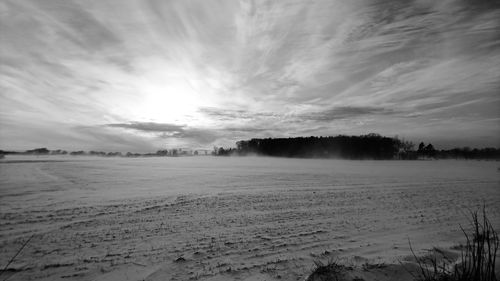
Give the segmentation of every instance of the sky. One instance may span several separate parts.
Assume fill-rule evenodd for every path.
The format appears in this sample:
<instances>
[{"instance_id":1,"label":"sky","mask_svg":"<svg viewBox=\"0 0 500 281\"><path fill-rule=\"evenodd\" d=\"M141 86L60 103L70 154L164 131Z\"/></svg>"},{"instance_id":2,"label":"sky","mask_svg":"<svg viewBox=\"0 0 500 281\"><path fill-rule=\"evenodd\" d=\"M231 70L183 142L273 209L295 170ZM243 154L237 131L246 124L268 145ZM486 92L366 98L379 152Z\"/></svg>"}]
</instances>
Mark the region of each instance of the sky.
<instances>
[{"instance_id":1,"label":"sky","mask_svg":"<svg viewBox=\"0 0 500 281\"><path fill-rule=\"evenodd\" d=\"M357 135L375 133L391 137L396 136L415 142L432 142L436 148L500 146L500 2L491 0L282 0L278 1L146 0L0 0L0 148L21 150L42 147L52 149L148 152L168 148L210 149L214 146L232 147L236 141L253 138L275 137Z\"/></svg>"}]
</instances>

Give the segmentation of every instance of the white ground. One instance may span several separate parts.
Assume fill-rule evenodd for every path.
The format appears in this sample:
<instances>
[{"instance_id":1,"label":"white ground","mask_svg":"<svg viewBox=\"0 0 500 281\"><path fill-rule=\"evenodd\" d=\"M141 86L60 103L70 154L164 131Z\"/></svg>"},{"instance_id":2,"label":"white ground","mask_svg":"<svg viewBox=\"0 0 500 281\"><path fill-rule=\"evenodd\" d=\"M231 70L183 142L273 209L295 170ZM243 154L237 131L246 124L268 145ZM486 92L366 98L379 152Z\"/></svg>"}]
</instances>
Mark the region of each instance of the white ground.
<instances>
[{"instance_id":1,"label":"white ground","mask_svg":"<svg viewBox=\"0 0 500 281\"><path fill-rule=\"evenodd\" d=\"M303 280L310 271L314 260L337 257L348 263L396 263L409 257L408 238L418 251L435 246L448 248L463 242L458 224L467 225L467 208L475 209L484 203L491 218L498 228L500 220L500 162L486 161L356 161L205 157L160 158L26 157L18 156L0 160L0 268L4 267L26 239L34 234L33 238L0 279L10 275L9 280L250 280Z\"/></svg>"}]
</instances>

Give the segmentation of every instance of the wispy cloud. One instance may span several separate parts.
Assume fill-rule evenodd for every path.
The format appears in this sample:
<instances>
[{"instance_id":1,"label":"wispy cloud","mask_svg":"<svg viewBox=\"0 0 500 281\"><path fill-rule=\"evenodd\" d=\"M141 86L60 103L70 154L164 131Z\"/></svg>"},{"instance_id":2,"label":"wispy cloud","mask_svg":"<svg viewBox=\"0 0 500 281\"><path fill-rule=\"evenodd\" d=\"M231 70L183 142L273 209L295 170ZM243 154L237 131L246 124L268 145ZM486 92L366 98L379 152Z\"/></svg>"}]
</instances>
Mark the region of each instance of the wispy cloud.
<instances>
[{"instance_id":1,"label":"wispy cloud","mask_svg":"<svg viewBox=\"0 0 500 281\"><path fill-rule=\"evenodd\" d=\"M254 120L262 118L271 118L278 117L278 114L273 113L269 112L254 112L246 110L241 110L227 109L211 107L201 107L198 111L207 117L222 121L226 121L238 119L247 120Z\"/></svg>"},{"instance_id":2,"label":"wispy cloud","mask_svg":"<svg viewBox=\"0 0 500 281\"><path fill-rule=\"evenodd\" d=\"M210 144L218 138L215 130L199 128L194 128L183 125L181 125L149 122L131 122L127 123L122 123L106 124L105 127L117 128L136 131L142 133L151 134L155 137L161 139L168 139L172 138L177 139L186 139L190 141L190 144L194 144L198 146L205 146Z\"/></svg>"},{"instance_id":3,"label":"wispy cloud","mask_svg":"<svg viewBox=\"0 0 500 281\"><path fill-rule=\"evenodd\" d=\"M165 124L150 122L131 122L129 123L123 123L107 124L106 126L110 127L130 129L146 132L178 132L183 131L185 126L172 124Z\"/></svg>"},{"instance_id":4,"label":"wispy cloud","mask_svg":"<svg viewBox=\"0 0 500 281\"><path fill-rule=\"evenodd\" d=\"M417 139L442 139L442 145L500 145L500 127L493 120L499 118L500 56L500 4L489 0L467 1L338 1L325 0L247 1L103 1L85 2L70 0L8 0L0 2L0 126L0 146L15 146L14 140L22 139L24 148L44 141L38 131L54 146L77 146L84 133L88 135L87 142L95 146L101 145L101 137L128 147L135 143L143 149L168 145L198 145L229 144L238 138L311 134L321 135L377 132Z\"/></svg>"},{"instance_id":5,"label":"wispy cloud","mask_svg":"<svg viewBox=\"0 0 500 281\"><path fill-rule=\"evenodd\" d=\"M377 115L391 115L395 113L395 111L391 109L382 108L376 107L348 107L337 107L318 112L305 113L299 116L299 118L304 119L316 121L329 121L345 119L352 119L368 115L376 116Z\"/></svg>"}]
</instances>

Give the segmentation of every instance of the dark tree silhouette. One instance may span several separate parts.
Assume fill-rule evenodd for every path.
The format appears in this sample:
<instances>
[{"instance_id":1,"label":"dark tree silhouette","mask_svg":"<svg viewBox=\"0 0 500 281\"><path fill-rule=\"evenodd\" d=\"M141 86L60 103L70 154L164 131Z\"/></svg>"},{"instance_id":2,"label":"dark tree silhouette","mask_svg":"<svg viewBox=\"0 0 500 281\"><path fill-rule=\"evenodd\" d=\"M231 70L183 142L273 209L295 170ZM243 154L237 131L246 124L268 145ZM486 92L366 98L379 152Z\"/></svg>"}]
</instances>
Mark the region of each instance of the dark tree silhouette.
<instances>
[{"instance_id":1,"label":"dark tree silhouette","mask_svg":"<svg viewBox=\"0 0 500 281\"><path fill-rule=\"evenodd\" d=\"M423 153L423 152L425 149L425 145L422 141L419 145L418 150L419 153Z\"/></svg>"},{"instance_id":2,"label":"dark tree silhouette","mask_svg":"<svg viewBox=\"0 0 500 281\"><path fill-rule=\"evenodd\" d=\"M424 155L428 157L435 157L436 155L436 151L431 143L429 143L424 149Z\"/></svg>"},{"instance_id":3,"label":"dark tree silhouette","mask_svg":"<svg viewBox=\"0 0 500 281\"><path fill-rule=\"evenodd\" d=\"M46 148L38 148L31 150L27 150L26 153L29 154L48 154L50 151Z\"/></svg>"},{"instance_id":4,"label":"dark tree silhouette","mask_svg":"<svg viewBox=\"0 0 500 281\"><path fill-rule=\"evenodd\" d=\"M167 150L158 150L156 153L157 156L167 156L169 151Z\"/></svg>"},{"instance_id":5,"label":"dark tree silhouette","mask_svg":"<svg viewBox=\"0 0 500 281\"><path fill-rule=\"evenodd\" d=\"M236 143L237 147L234 152L240 155L254 154L283 157L314 158L334 158L357 159L393 159L399 152L401 143L398 139L385 137L375 134L367 134L369 135L356 136L316 137L279 138L273 139L269 138L265 139L253 139L245 141L240 141Z\"/></svg>"}]
</instances>

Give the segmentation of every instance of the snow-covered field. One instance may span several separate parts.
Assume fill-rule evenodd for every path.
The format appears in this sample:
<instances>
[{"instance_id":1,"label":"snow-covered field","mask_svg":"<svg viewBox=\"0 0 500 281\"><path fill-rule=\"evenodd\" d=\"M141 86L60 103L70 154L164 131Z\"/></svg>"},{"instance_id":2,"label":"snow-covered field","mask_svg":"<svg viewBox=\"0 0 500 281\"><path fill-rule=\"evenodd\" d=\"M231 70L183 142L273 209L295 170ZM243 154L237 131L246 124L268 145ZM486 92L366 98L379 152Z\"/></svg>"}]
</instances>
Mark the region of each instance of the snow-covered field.
<instances>
[{"instance_id":1,"label":"snow-covered field","mask_svg":"<svg viewBox=\"0 0 500 281\"><path fill-rule=\"evenodd\" d=\"M422 250L435 246L449 248L462 242L459 225L467 225L467 208L475 209L484 203L492 222L500 222L500 163L491 161L364 161L312 160L246 157L242 158L204 157L153 158L35 157L7 157L0 162L0 268L4 267L28 238L35 235L1 277L13 280L303 280L310 272L314 260L325 260L335 257L352 264L399 263L411 255L408 245L409 238L415 250Z\"/></svg>"}]
</instances>

